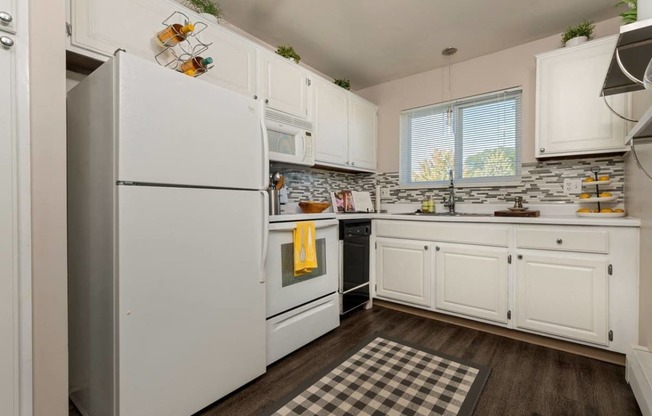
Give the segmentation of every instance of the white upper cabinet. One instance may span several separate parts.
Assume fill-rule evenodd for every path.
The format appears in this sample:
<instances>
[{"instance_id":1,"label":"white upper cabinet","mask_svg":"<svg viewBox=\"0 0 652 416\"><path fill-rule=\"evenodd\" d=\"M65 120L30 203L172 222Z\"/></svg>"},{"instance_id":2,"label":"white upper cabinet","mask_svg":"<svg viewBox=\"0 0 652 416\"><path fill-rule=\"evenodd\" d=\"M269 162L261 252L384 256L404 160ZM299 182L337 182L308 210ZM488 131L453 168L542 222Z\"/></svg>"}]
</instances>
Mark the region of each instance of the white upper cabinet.
<instances>
[{"instance_id":1,"label":"white upper cabinet","mask_svg":"<svg viewBox=\"0 0 652 416\"><path fill-rule=\"evenodd\" d=\"M11 33L15 33L16 29L16 18L15 14L17 9L16 4L17 0L0 0L0 31L3 31Z\"/></svg>"},{"instance_id":2,"label":"white upper cabinet","mask_svg":"<svg viewBox=\"0 0 652 416\"><path fill-rule=\"evenodd\" d=\"M348 161L348 144L349 140L348 121L348 99L346 90L334 84L315 77L314 81L315 143L315 157L317 161L343 165Z\"/></svg>"},{"instance_id":3,"label":"white upper cabinet","mask_svg":"<svg viewBox=\"0 0 652 416\"><path fill-rule=\"evenodd\" d=\"M616 42L616 36L591 41L578 46L564 48L541 54L536 57L537 72L536 93L536 157L541 158L553 156L590 154L625 150L625 138L627 131L627 123L610 111L600 93ZM626 117L630 114L630 94L608 96L607 101L615 111Z\"/></svg>"},{"instance_id":4,"label":"white upper cabinet","mask_svg":"<svg viewBox=\"0 0 652 416\"><path fill-rule=\"evenodd\" d=\"M105 59L113 54L116 49L123 48L129 53L154 61L155 55L162 50L154 40L155 34L164 28L163 21L175 11L181 11L194 21L204 21L201 17L175 2L163 0L69 0L71 31L69 49L99 59ZM214 58L214 67L206 74L201 76L201 79L250 96L256 95L256 46L213 23L207 23L208 27L198 34L197 38L213 45L202 55ZM160 57L162 62L172 58L168 55Z\"/></svg>"},{"instance_id":5,"label":"white upper cabinet","mask_svg":"<svg viewBox=\"0 0 652 416\"><path fill-rule=\"evenodd\" d=\"M264 99L268 107L305 119L309 119L308 106L308 89L311 83L306 70L288 59L269 51L259 50L259 73L261 98Z\"/></svg>"},{"instance_id":6,"label":"white upper cabinet","mask_svg":"<svg viewBox=\"0 0 652 416\"><path fill-rule=\"evenodd\" d=\"M377 107L374 105L356 96L349 94L349 158L352 166L361 169L376 170Z\"/></svg>"},{"instance_id":7,"label":"white upper cabinet","mask_svg":"<svg viewBox=\"0 0 652 416\"><path fill-rule=\"evenodd\" d=\"M315 159L317 165L341 167L351 170L372 171L376 170L377 107L371 103L347 91L331 82L315 77L314 84L314 102L316 150Z\"/></svg>"},{"instance_id":8,"label":"white upper cabinet","mask_svg":"<svg viewBox=\"0 0 652 416\"><path fill-rule=\"evenodd\" d=\"M508 305L507 295L508 287L507 249L468 245L461 245L436 243L435 309L453 312L505 324L509 321L507 315Z\"/></svg>"}]
</instances>

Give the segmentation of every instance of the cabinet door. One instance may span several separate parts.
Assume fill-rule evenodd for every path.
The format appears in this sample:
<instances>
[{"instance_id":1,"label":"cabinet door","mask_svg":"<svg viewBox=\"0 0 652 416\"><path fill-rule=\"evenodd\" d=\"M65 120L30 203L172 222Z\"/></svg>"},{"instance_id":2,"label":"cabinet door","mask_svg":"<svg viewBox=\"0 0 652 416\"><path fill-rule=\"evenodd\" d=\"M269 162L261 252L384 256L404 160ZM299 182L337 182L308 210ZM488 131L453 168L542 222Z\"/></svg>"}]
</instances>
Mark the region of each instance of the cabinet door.
<instances>
[{"instance_id":1,"label":"cabinet door","mask_svg":"<svg viewBox=\"0 0 652 416\"><path fill-rule=\"evenodd\" d=\"M15 48L8 50L0 47L0 234L0 415L13 415L17 414L18 403L14 402L17 397L18 378L17 351L18 340L17 303L18 284L16 272L16 254L15 233L16 207L15 182L16 178L15 153L15 143L16 139L14 101L15 95L13 75Z\"/></svg>"},{"instance_id":2,"label":"cabinet door","mask_svg":"<svg viewBox=\"0 0 652 416\"><path fill-rule=\"evenodd\" d=\"M0 0L0 13L5 13L6 19L0 20L0 32L3 31L11 33L15 33L16 29L16 16L15 16L17 8L16 6L17 0Z\"/></svg>"},{"instance_id":3,"label":"cabinet door","mask_svg":"<svg viewBox=\"0 0 652 416\"><path fill-rule=\"evenodd\" d=\"M202 42L211 43L209 50L203 55L212 57L214 61L213 68L203 75L200 79L246 95L252 97L257 94L256 73L257 58L255 45L233 34L213 23L209 23L208 27L197 36Z\"/></svg>"},{"instance_id":4,"label":"cabinet door","mask_svg":"<svg viewBox=\"0 0 652 416\"><path fill-rule=\"evenodd\" d=\"M263 51L259 51L260 55L260 77L261 95L266 101L269 107L304 119L308 118L308 73L301 67L289 60L272 53Z\"/></svg>"},{"instance_id":5,"label":"cabinet door","mask_svg":"<svg viewBox=\"0 0 652 416\"><path fill-rule=\"evenodd\" d=\"M376 170L377 107L366 101L349 93L349 159L352 167L368 170Z\"/></svg>"},{"instance_id":6,"label":"cabinet door","mask_svg":"<svg viewBox=\"0 0 652 416\"><path fill-rule=\"evenodd\" d=\"M507 288L508 280L507 257L507 250L477 246L442 244L437 243L435 285L435 309L453 312L507 324Z\"/></svg>"},{"instance_id":7,"label":"cabinet door","mask_svg":"<svg viewBox=\"0 0 652 416\"><path fill-rule=\"evenodd\" d=\"M431 283L432 257L429 242L384 238L377 238L376 267L376 294L380 297L392 300L397 300L427 307L431 307Z\"/></svg>"},{"instance_id":8,"label":"cabinet door","mask_svg":"<svg viewBox=\"0 0 652 416\"><path fill-rule=\"evenodd\" d=\"M536 157L541 157L570 154L587 154L618 150L624 150L624 140L627 130L626 122L611 112L600 95L601 90L615 45L616 37L594 40L580 46L562 49L537 57ZM629 103L627 93L608 97L607 101L616 111L625 116L629 115Z\"/></svg>"},{"instance_id":9,"label":"cabinet door","mask_svg":"<svg viewBox=\"0 0 652 416\"><path fill-rule=\"evenodd\" d=\"M348 154L348 93L340 87L317 78L313 80L314 84L315 144L315 156L316 162L320 162L345 166L349 163Z\"/></svg>"},{"instance_id":10,"label":"cabinet door","mask_svg":"<svg viewBox=\"0 0 652 416\"><path fill-rule=\"evenodd\" d=\"M516 327L603 345L607 345L608 319L608 300L607 261L603 256L582 256L563 254L537 254L525 252L517 256L516 275Z\"/></svg>"}]
</instances>

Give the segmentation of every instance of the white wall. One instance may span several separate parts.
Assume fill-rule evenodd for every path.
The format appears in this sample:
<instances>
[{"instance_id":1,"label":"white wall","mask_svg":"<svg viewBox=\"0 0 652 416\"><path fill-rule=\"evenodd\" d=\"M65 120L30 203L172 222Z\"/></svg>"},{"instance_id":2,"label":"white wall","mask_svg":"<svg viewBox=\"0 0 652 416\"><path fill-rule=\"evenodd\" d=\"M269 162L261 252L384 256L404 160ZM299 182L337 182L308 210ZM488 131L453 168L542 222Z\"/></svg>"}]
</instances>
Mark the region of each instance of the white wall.
<instances>
[{"instance_id":1,"label":"white wall","mask_svg":"<svg viewBox=\"0 0 652 416\"><path fill-rule=\"evenodd\" d=\"M399 116L401 110L417 107L517 86L523 87L523 125L522 162L534 162L535 67L535 55L561 47L559 34L467 61L453 64L451 70L451 96L448 95L447 68L440 68L370 87L355 92L379 106L378 121L378 172L395 172L399 170ZM620 22L620 17L598 23L594 34L596 38L618 33ZM439 53L442 45L433 45L433 53Z\"/></svg>"},{"instance_id":2,"label":"white wall","mask_svg":"<svg viewBox=\"0 0 652 416\"><path fill-rule=\"evenodd\" d=\"M32 250L33 340L34 416L68 416L67 291L66 190L65 61L65 33L63 29L65 18L65 1L39 0L30 0L30 94L32 186Z\"/></svg>"}]
</instances>

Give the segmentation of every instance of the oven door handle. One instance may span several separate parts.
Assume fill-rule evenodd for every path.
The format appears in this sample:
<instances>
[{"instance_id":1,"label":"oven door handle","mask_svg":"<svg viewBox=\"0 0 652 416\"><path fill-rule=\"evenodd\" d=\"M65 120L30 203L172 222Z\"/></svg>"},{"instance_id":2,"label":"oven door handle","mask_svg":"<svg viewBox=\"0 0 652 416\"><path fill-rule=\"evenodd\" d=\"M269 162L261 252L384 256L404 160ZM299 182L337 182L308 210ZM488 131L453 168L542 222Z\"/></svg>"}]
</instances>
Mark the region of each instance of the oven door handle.
<instances>
[{"instance_id":1,"label":"oven door handle","mask_svg":"<svg viewBox=\"0 0 652 416\"><path fill-rule=\"evenodd\" d=\"M288 223L273 223L269 224L269 231L282 231L295 230L297 222L290 222ZM315 221L315 229L320 229L327 228L333 226L337 226L339 221L335 219L331 220Z\"/></svg>"}]
</instances>

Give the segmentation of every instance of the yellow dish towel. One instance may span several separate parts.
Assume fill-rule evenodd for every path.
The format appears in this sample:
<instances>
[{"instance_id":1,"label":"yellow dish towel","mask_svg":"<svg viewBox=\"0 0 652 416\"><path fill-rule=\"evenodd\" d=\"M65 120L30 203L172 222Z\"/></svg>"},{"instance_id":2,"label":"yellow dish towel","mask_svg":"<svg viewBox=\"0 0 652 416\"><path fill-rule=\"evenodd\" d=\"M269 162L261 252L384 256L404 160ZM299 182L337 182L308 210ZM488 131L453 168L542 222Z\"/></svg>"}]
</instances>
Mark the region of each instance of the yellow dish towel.
<instances>
[{"instance_id":1,"label":"yellow dish towel","mask_svg":"<svg viewBox=\"0 0 652 416\"><path fill-rule=\"evenodd\" d=\"M294 276L297 277L309 273L314 269L318 267L316 251L315 230L315 223L311 221L305 221L303 222L298 222L293 234L294 250Z\"/></svg>"}]
</instances>

